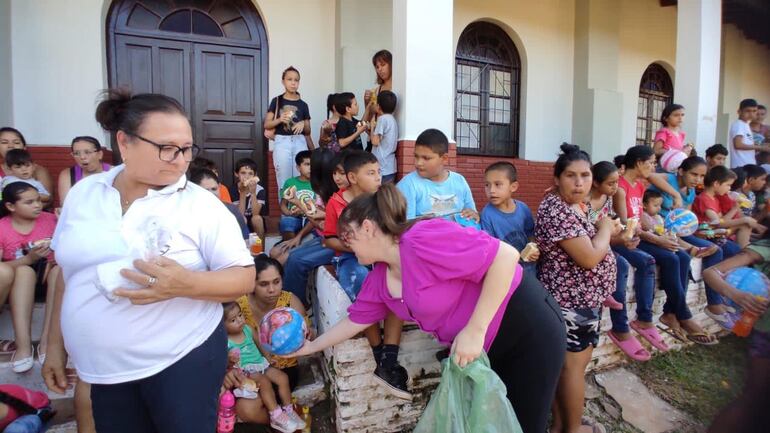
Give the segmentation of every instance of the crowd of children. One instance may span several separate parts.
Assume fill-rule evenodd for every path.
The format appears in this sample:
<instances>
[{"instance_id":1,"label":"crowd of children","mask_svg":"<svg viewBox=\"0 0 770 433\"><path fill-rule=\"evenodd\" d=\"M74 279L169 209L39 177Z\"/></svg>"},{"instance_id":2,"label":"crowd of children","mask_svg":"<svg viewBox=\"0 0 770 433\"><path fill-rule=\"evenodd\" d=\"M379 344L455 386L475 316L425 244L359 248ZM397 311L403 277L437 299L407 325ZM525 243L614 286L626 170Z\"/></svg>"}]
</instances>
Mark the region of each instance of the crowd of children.
<instances>
[{"instance_id":1,"label":"crowd of children","mask_svg":"<svg viewBox=\"0 0 770 433\"><path fill-rule=\"evenodd\" d=\"M717 337L705 331L694 319L686 301L692 257L703 259L708 316L728 330L733 327L724 296L759 314L768 306L747 298L724 282L723 273L739 265L763 264L769 255L764 221L770 207L766 178L770 170L770 133L763 121L765 108L752 99L740 102L739 119L731 126L729 148L718 144L706 149L705 159L696 155L681 129L685 108L674 103L665 108L653 146L635 145L613 161L592 162L589 154L565 143L554 169L554 186L547 192L534 216L527 204L515 198L520 185L515 164L503 161L490 164L484 172L487 203L479 214L468 183L462 175L448 168L449 140L440 130L428 129L417 137L414 149L414 171L403 176L395 186L405 200L407 220L438 218L477 228L523 252L520 259L528 279L536 277L559 305L566 330L566 354L554 402L551 432L601 431L598 425L582 426L584 372L598 341L602 307L609 307L612 327L607 336L630 358L643 363L652 357L636 335L661 353L670 350L652 319L656 269L660 268L660 288L667 293L659 328L677 339L704 345L718 344ZM255 290L250 294L225 305L223 319L228 336L229 366L222 389L235 390L237 415L245 422L269 423L275 429L287 433L305 427L290 398L298 377L297 359L270 356L259 347L254 330L266 313L277 306L290 306L305 316L312 297L307 293L309 273L318 266L333 265L342 290L354 303L372 267L360 264L347 239L338 234L338 223L346 207L359 197L371 196L385 184L396 183L397 99L391 89L390 52L375 54L378 87L365 93L363 117L354 93L345 92L328 95L327 116L321 127L317 150L311 137L309 108L299 95L300 72L289 66L282 75L285 92L272 100L264 123L266 136L275 140L274 162L279 190L281 242L265 255L257 255ZM16 340L0 340L0 352L13 353L12 370L23 373L33 367L34 358L29 317L35 297L52 299L58 272L49 244L56 224L52 182L47 170L33 162L20 131L2 127L0 137L2 203L0 207L0 305L10 298ZM233 166L234 185L225 187L213 161L198 157L190 164L189 179L218 197L231 212L246 240L251 232L264 240L267 194L260 182L257 161L244 157ZM408 372L397 362L403 321L389 312L382 328L375 323L364 330L376 363L374 377L395 397L411 400ZM73 169L59 176L60 202L73 185L84 177L107 170L100 143L92 137L76 137L72 142ZM695 235L679 237L665 231L664 218L678 207L694 211L700 225ZM631 271L636 295L636 320L628 320L626 292ZM762 330L760 347L751 354L767 359L768 334ZM44 362L48 313L37 357ZM732 170L725 167L729 154Z\"/></svg>"}]
</instances>

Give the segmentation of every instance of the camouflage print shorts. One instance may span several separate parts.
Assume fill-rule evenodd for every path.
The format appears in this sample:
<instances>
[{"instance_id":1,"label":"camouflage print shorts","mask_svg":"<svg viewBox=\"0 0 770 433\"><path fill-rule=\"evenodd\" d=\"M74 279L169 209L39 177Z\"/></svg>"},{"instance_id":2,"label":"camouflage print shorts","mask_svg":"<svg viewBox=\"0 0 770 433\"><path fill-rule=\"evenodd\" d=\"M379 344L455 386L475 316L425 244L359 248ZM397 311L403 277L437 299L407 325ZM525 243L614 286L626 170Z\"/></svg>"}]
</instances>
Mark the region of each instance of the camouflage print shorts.
<instances>
[{"instance_id":1,"label":"camouflage print shorts","mask_svg":"<svg viewBox=\"0 0 770 433\"><path fill-rule=\"evenodd\" d=\"M573 309L561 308L562 313L565 320L567 339L567 351L572 352L581 352L586 349L591 344L594 348L598 345L601 315L601 306L594 308L581 308Z\"/></svg>"}]
</instances>

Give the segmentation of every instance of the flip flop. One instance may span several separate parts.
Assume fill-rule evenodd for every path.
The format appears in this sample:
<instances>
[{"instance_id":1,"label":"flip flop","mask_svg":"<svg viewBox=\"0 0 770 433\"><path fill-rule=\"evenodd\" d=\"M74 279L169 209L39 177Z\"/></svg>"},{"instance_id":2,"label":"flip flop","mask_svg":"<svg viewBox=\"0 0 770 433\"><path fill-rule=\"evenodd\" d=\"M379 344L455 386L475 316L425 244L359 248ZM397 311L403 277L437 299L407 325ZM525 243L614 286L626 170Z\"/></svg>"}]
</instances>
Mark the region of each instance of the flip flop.
<instances>
[{"instance_id":1,"label":"flip flop","mask_svg":"<svg viewBox=\"0 0 770 433\"><path fill-rule=\"evenodd\" d=\"M634 360L642 362L647 361L651 358L651 354L647 350L643 348L641 344L636 337L632 335L629 339L623 341L616 337L611 330L607 335L627 356Z\"/></svg>"},{"instance_id":2,"label":"flip flop","mask_svg":"<svg viewBox=\"0 0 770 433\"><path fill-rule=\"evenodd\" d=\"M647 328L643 328L637 325L636 322L631 322L630 327L646 340L654 347L662 352L666 352L670 350L670 348L665 342L655 328L656 327Z\"/></svg>"},{"instance_id":3,"label":"flip flop","mask_svg":"<svg viewBox=\"0 0 770 433\"><path fill-rule=\"evenodd\" d=\"M0 340L0 354L4 355L13 354L16 350L17 348L14 340Z\"/></svg>"},{"instance_id":4,"label":"flip flop","mask_svg":"<svg viewBox=\"0 0 770 433\"><path fill-rule=\"evenodd\" d=\"M689 341L687 337L687 333L681 328L673 328L662 322L658 326L659 329L664 332L681 342L686 343Z\"/></svg>"},{"instance_id":5,"label":"flip flop","mask_svg":"<svg viewBox=\"0 0 770 433\"><path fill-rule=\"evenodd\" d=\"M703 332L697 332L693 333L686 333L688 340L696 344L707 346L711 346L719 344L719 342L717 338L711 339L713 335ZM704 339L702 340L698 340L699 337Z\"/></svg>"}]
</instances>

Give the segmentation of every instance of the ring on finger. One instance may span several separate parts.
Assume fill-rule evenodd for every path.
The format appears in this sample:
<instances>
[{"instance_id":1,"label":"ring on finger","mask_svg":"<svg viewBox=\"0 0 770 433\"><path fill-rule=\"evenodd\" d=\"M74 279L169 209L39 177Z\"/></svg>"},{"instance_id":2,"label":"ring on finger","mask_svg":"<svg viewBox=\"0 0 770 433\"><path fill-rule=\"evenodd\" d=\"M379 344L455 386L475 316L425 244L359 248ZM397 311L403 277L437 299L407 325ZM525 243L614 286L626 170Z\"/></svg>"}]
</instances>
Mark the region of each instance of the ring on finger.
<instances>
[{"instance_id":1,"label":"ring on finger","mask_svg":"<svg viewBox=\"0 0 770 433\"><path fill-rule=\"evenodd\" d=\"M148 287L152 287L157 281L157 278L153 276L150 276L146 286Z\"/></svg>"}]
</instances>

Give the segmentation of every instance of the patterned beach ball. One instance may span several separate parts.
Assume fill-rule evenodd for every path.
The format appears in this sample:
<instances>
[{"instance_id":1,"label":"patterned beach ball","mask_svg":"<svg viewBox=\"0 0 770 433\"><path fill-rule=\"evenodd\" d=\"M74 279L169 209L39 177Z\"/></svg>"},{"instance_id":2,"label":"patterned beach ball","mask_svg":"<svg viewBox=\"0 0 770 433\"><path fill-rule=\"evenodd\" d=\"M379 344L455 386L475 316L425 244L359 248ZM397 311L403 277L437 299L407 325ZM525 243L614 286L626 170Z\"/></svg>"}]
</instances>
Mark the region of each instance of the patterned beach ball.
<instances>
[{"instance_id":1,"label":"patterned beach ball","mask_svg":"<svg viewBox=\"0 0 770 433\"><path fill-rule=\"evenodd\" d=\"M664 222L664 226L665 230L678 236L690 236L698 229L698 219L694 213L685 209L678 208L670 210Z\"/></svg>"},{"instance_id":2,"label":"patterned beach ball","mask_svg":"<svg viewBox=\"0 0 770 433\"><path fill-rule=\"evenodd\" d=\"M260 343L265 350L277 355L286 355L294 352L301 348L304 343L307 329L304 318L294 309L287 307L281 307L270 311L265 315L260 324L259 331L259 337Z\"/></svg>"},{"instance_id":3,"label":"patterned beach ball","mask_svg":"<svg viewBox=\"0 0 770 433\"><path fill-rule=\"evenodd\" d=\"M663 154L660 160L660 164L662 168L666 171L670 173L676 173L682 163L687 157L685 153L679 150L674 149L670 149Z\"/></svg>"}]
</instances>

